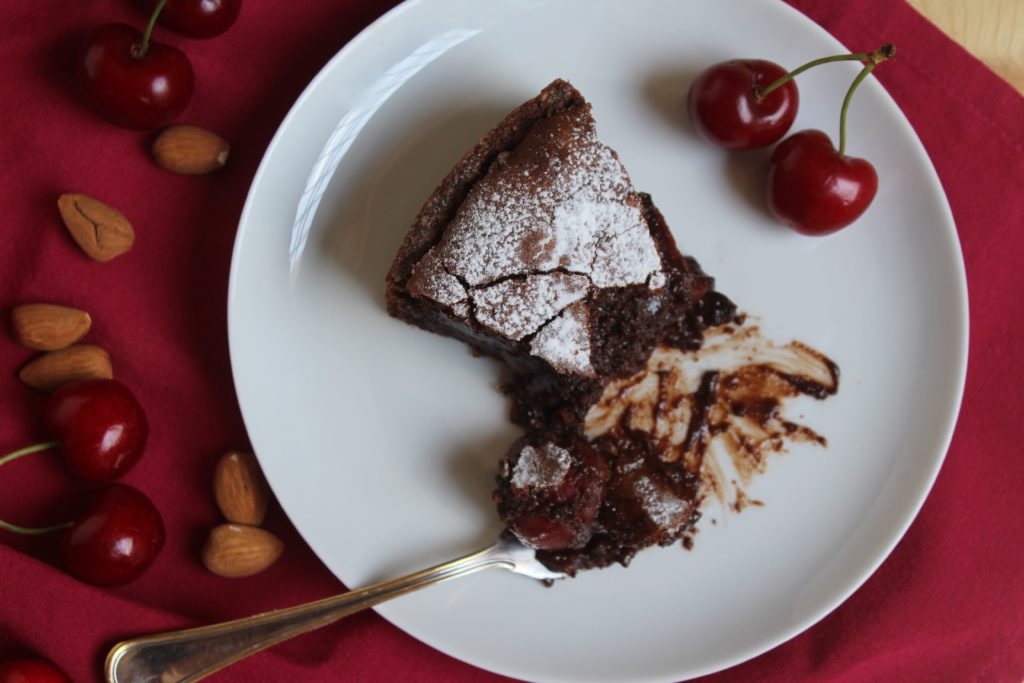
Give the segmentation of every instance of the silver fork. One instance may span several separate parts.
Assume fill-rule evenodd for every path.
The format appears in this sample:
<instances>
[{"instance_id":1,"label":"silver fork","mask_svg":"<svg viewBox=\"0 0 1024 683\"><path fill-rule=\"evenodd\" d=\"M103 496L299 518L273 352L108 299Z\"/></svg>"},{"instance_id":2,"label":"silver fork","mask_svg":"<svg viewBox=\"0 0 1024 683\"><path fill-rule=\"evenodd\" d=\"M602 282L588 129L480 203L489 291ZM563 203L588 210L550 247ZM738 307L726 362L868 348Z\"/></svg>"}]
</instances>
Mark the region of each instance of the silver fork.
<instances>
[{"instance_id":1,"label":"silver fork","mask_svg":"<svg viewBox=\"0 0 1024 683\"><path fill-rule=\"evenodd\" d=\"M526 547L506 533L492 546L454 560L399 578L302 605L218 624L146 636L122 642L113 647L106 659L106 672L109 683L139 683L156 681L170 683L197 681L241 659L298 635L329 624L351 614L430 585L492 567L498 567L537 579L548 580L564 578L564 574L550 570L536 559L534 550Z\"/></svg>"}]
</instances>

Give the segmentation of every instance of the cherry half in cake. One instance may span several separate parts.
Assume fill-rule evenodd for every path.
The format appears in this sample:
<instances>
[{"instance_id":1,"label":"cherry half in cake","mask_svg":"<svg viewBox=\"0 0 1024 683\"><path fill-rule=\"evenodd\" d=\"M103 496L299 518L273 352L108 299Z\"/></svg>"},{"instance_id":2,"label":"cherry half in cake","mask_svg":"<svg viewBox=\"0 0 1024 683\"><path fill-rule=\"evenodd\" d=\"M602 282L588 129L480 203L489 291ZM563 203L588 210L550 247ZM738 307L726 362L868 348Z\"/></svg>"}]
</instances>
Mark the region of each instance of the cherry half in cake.
<instances>
[{"instance_id":1,"label":"cherry half in cake","mask_svg":"<svg viewBox=\"0 0 1024 683\"><path fill-rule=\"evenodd\" d=\"M527 432L501 461L494 499L506 526L551 566L573 574L578 569L628 561L643 546L672 543L692 528L697 518L698 476L684 461L667 461L652 434L622 430L592 441L584 435L584 417L610 382L636 374L659 345L683 350L699 348L704 329L733 321L736 309L692 258L682 257L665 222L649 196L636 190L615 152L598 139L589 103L566 81L557 80L507 116L460 161L434 191L412 224L387 275L387 301L390 314L427 330L461 339L479 352L501 359L512 369L513 420Z\"/></svg>"}]
</instances>

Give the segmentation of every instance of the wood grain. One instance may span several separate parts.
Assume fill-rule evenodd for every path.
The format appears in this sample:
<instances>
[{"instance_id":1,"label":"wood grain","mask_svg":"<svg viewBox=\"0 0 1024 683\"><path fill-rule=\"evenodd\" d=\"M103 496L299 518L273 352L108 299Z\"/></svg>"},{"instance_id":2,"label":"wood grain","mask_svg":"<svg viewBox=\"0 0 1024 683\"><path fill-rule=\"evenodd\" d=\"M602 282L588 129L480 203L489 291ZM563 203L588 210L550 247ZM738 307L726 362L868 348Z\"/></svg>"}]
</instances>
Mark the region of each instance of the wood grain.
<instances>
[{"instance_id":1,"label":"wood grain","mask_svg":"<svg viewBox=\"0 0 1024 683\"><path fill-rule=\"evenodd\" d=\"M1024 0L908 0L910 4L956 41L1008 81L1020 92L1024 94Z\"/></svg>"}]
</instances>

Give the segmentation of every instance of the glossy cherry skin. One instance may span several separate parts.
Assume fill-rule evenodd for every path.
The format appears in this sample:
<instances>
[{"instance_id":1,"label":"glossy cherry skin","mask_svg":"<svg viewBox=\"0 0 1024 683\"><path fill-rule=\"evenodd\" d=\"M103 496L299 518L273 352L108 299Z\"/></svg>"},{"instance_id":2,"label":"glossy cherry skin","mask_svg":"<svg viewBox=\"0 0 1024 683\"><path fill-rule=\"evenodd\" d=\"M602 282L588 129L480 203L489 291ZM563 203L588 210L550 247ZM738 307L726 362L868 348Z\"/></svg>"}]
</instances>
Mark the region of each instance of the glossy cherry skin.
<instances>
[{"instance_id":1,"label":"glossy cherry skin","mask_svg":"<svg viewBox=\"0 0 1024 683\"><path fill-rule=\"evenodd\" d=\"M109 484L97 491L85 513L66 531L61 544L61 555L70 574L89 584L106 587L119 586L135 580L152 564L164 545L165 535L162 519L149 498L135 488L121 484Z\"/></svg>"},{"instance_id":2,"label":"glossy cherry skin","mask_svg":"<svg viewBox=\"0 0 1024 683\"><path fill-rule=\"evenodd\" d=\"M20 658L0 662L0 683L71 683L71 679L47 660L36 658Z\"/></svg>"},{"instance_id":3,"label":"glossy cherry skin","mask_svg":"<svg viewBox=\"0 0 1024 683\"><path fill-rule=\"evenodd\" d=\"M225 32L235 23L241 8L241 0L168 0L158 18L159 23L181 34L194 38L202 39L214 37ZM141 4L147 15L152 13L160 0L142 0Z\"/></svg>"},{"instance_id":4,"label":"glossy cherry skin","mask_svg":"<svg viewBox=\"0 0 1024 683\"><path fill-rule=\"evenodd\" d=\"M68 466L76 475L91 481L110 481L122 475L132 467L143 454L148 436L148 422L142 407L129 389L118 381L109 379L96 379L70 383L60 388L50 396L44 408L44 420L50 430L60 442L63 456Z\"/></svg>"},{"instance_id":5,"label":"glossy cherry skin","mask_svg":"<svg viewBox=\"0 0 1024 683\"><path fill-rule=\"evenodd\" d=\"M142 37L141 33L132 27L121 24L107 24L96 29L88 37L83 54L78 65L77 78L84 99L99 115L116 125L131 129L146 130L169 124L188 104L194 91L195 81L191 64L186 55L175 47L151 41L145 56L136 56Z\"/></svg>"},{"instance_id":6,"label":"glossy cherry skin","mask_svg":"<svg viewBox=\"0 0 1024 683\"><path fill-rule=\"evenodd\" d=\"M699 74L690 87L687 99L688 110L694 126L701 135L714 144L729 150L751 149L770 145L782 138L791 126L796 116L800 98L795 82L791 80L758 102L755 95L755 87L766 87L786 74L786 70L777 64L765 60L743 59L714 64Z\"/></svg>"},{"instance_id":7,"label":"glossy cherry skin","mask_svg":"<svg viewBox=\"0 0 1024 683\"><path fill-rule=\"evenodd\" d=\"M772 153L768 177L768 205L775 217L798 232L808 235L826 235L847 226L863 214L876 195L878 184L877 172L868 161L839 154L826 133L816 130L806 130L797 133L783 141Z\"/></svg>"}]
</instances>

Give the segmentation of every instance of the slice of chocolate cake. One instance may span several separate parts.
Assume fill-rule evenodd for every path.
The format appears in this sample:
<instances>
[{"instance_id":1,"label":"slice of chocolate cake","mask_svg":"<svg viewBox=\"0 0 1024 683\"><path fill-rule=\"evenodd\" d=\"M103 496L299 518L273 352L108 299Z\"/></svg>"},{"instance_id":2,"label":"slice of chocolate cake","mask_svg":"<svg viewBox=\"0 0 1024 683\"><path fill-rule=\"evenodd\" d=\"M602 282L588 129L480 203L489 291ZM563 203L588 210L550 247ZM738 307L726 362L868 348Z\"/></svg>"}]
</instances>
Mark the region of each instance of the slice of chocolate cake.
<instances>
[{"instance_id":1,"label":"slice of chocolate cake","mask_svg":"<svg viewBox=\"0 0 1024 683\"><path fill-rule=\"evenodd\" d=\"M695 519L693 477L662 496L662 482L682 482L682 474L628 481L617 475L619 454L585 445L582 418L610 380L634 374L646 361L657 344L692 350L700 345L703 328L729 321L736 313L730 301L712 290L713 283L693 259L682 257L662 216L647 195L637 191L614 151L599 141L589 105L567 81L555 80L536 97L514 110L461 159L426 202L400 248L387 277L387 300L390 314L427 330L459 338L483 353L504 360L516 376L509 388L514 404L512 419L527 430L527 437L507 455L496 495L502 519L525 541L554 552L561 548L574 548L573 562L560 562L564 569L627 560L632 551L605 551L606 561L578 557L594 536L605 542L648 545L676 540ZM606 493L617 500L616 507L633 492L681 500L686 514L653 517L668 520L662 529L641 525L609 541ZM552 474L550 485L516 485L517 471ZM599 466L594 463L594 451L605 461Z\"/></svg>"},{"instance_id":2,"label":"slice of chocolate cake","mask_svg":"<svg viewBox=\"0 0 1024 683\"><path fill-rule=\"evenodd\" d=\"M560 375L591 379L636 370L671 323L672 314L683 315L708 291L712 283L693 262L682 258L651 198L636 191L616 154L598 140L589 105L569 83L556 80L535 98L516 109L460 161L429 198L407 234L387 278L388 309L394 316L433 331L459 337L485 353L504 359L519 372L551 370Z\"/></svg>"}]
</instances>

